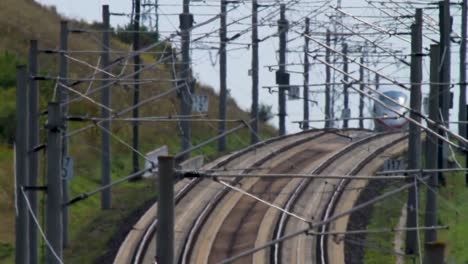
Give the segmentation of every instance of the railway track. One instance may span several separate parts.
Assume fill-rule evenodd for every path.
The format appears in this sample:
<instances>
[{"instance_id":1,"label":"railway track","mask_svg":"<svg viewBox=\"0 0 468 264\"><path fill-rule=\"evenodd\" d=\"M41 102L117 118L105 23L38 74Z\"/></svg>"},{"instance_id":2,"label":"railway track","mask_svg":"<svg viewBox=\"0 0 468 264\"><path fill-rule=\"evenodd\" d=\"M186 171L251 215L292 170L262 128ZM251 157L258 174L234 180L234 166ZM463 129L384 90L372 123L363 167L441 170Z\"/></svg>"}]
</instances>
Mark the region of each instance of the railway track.
<instances>
[{"instance_id":1,"label":"railway track","mask_svg":"<svg viewBox=\"0 0 468 264\"><path fill-rule=\"evenodd\" d=\"M148 253L146 249L155 247L153 237L157 227L157 221L154 216L158 213L156 203L148 210L134 226L119 249L114 262L115 264L126 263L151 263L155 257ZM309 139L319 134L326 134L322 131L308 131L292 135L273 138L249 147L245 149L223 157L212 162L204 166L203 169L230 168L241 162L248 159L250 155L256 158L262 157L270 153L276 149L293 142ZM177 208L181 208L181 204L185 203L184 199L191 199L186 197L187 193L190 191L194 192L195 187L203 187L208 183L213 183L210 181L203 181L199 179L194 180L184 179L176 184L175 189L176 195L175 197Z\"/></svg>"},{"instance_id":2,"label":"railway track","mask_svg":"<svg viewBox=\"0 0 468 264\"><path fill-rule=\"evenodd\" d=\"M354 200L347 200L342 195L348 181L344 180L330 179L318 179L308 183L303 192L295 202L293 213L299 208L308 219L313 219L317 221L321 221L333 215L333 211L336 206L346 200L346 207L343 211L354 206ZM321 174L328 175L354 175L358 172L357 168L364 166L370 162L373 158L377 158L383 150L397 144L403 144L405 135L392 133L386 134L376 135L348 147L345 152L338 153L335 160L329 165L324 168L318 168ZM303 235L287 241L281 244L281 257L270 261L276 263L344 263L344 259L329 262L326 245L326 240L324 236L307 236ZM282 234L276 236L290 233L296 230L306 228L307 224L291 218L286 225ZM314 231L318 233L328 230L330 226L335 227L336 220L330 225L324 226ZM381 167L378 165L374 171L363 175L370 175ZM334 251L330 251L335 255L341 253ZM338 231L346 231L346 226ZM389 157L393 154L389 152Z\"/></svg>"},{"instance_id":3,"label":"railway track","mask_svg":"<svg viewBox=\"0 0 468 264\"><path fill-rule=\"evenodd\" d=\"M331 164L339 159L345 159L348 157L346 154L359 147L365 144L382 137L386 136L386 134L375 134L377 135L370 136L346 146L335 154L335 155L328 159L323 162L312 171L311 170L311 174L320 174L324 173L326 169L330 167ZM295 206L300 198L304 193L305 189L310 185L313 180L311 179L305 179L301 181L301 182L294 191L294 192L289 198L285 208L286 211L293 211ZM285 234L285 229L286 223L289 219L289 216L283 212L277 224L275 229L274 238L277 239L281 237ZM281 263L281 254L283 242L273 246L272 263ZM324 184L328 184L328 181L324 181Z\"/></svg>"},{"instance_id":4,"label":"railway track","mask_svg":"<svg viewBox=\"0 0 468 264\"><path fill-rule=\"evenodd\" d=\"M401 136L374 150L361 162L356 165L348 174L350 176L362 173L367 173L367 175L371 175L383 165L383 160L379 155L391 148L396 146L397 149L401 149L402 145L406 146L405 141L407 137L405 136ZM331 239L329 235L323 235L318 237L319 242L318 253L320 263L335 263L334 261L330 261L330 259L339 260L344 262L344 249L341 247L332 247L341 241L337 240ZM347 179L341 179L339 182L337 187L329 201L321 220L325 220L334 214L340 202L346 202L353 198L355 193L353 194L344 191L351 181ZM320 231L324 233L331 230L331 224L323 225ZM365 185L354 185L354 190L359 190L358 186L362 189ZM335 255L327 254L329 252L337 252L341 257L336 257ZM374 168L374 170L369 170L371 169L363 170L366 166ZM377 158L381 161L378 167L376 163ZM337 222L334 222L333 229L337 228ZM333 249L338 248L341 250L333 251L328 251L333 248ZM346 224L344 224L342 231L346 231ZM341 206L340 208L343 212L346 207ZM330 244L330 248L326 246ZM352 206L355 204L349 204ZM349 206L345 209L349 209Z\"/></svg>"},{"instance_id":5,"label":"railway track","mask_svg":"<svg viewBox=\"0 0 468 264\"><path fill-rule=\"evenodd\" d=\"M216 207L210 212L213 216L205 220L199 232L204 234L184 247L196 252L189 257L185 257L181 263L218 263L229 256L238 254L246 249L252 248L256 239L256 235L261 223L264 214L268 211L269 207L264 204L236 192L226 192L226 196L219 199ZM311 141L304 142L295 146L288 146L288 150L282 150L280 155L275 154L275 158L267 157L262 165L272 169L266 169L261 173L303 173L317 162L350 142L348 138L333 134L328 134ZM247 190L268 202L273 202L276 197L288 183L290 179L281 179L277 180L250 178L241 180L242 189ZM251 262L252 255L239 260L239 264Z\"/></svg>"},{"instance_id":6,"label":"railway track","mask_svg":"<svg viewBox=\"0 0 468 264\"><path fill-rule=\"evenodd\" d=\"M206 179L189 180L185 179L176 185L176 195L175 252L178 263L217 263L244 250L253 248L302 227L308 224L265 204L227 188L214 181ZM382 146L390 146L397 141L402 141L403 135L394 133L373 134L368 131L351 129L342 131L310 131L284 137L276 138L235 153L204 166L201 170L219 170L219 175L224 170L241 174L250 172L261 173L298 173L352 175L359 172L357 168L365 168L364 162L370 162L370 157L385 150ZM324 219L339 208L334 204L344 196L339 190L348 183L337 180L311 179L293 179L239 178L223 179L268 202L272 203L307 219ZM240 259L235 263L314 263L323 256L328 264L326 251L334 248L328 237L318 239L307 239L304 235L271 248ZM154 235L157 230L157 220L154 221L155 207L147 218L153 217L140 236L132 241L132 254L125 254L131 257L131 262L123 262L116 259L115 263L154 263L155 242ZM334 227L326 226L325 230L330 230ZM314 249L324 248L323 252Z\"/></svg>"},{"instance_id":7,"label":"railway track","mask_svg":"<svg viewBox=\"0 0 468 264\"><path fill-rule=\"evenodd\" d=\"M382 167L386 157L400 155L406 150L407 142L407 137L404 136L387 145L381 147L374 151L375 155L370 155L365 162L363 162L354 168L350 173L350 175L373 175ZM330 214L337 214L343 212L356 204L361 193L368 184L369 180L356 180L350 181L348 180L343 183L349 191L339 190L337 194L338 197L331 210ZM345 262L345 241L346 235L340 236L331 236L327 235L320 238L321 244L320 250L324 251L319 256L324 256L325 263L337 263L337 261L343 263ZM348 230L350 222L350 214L335 221L333 225L324 226L326 231L341 231ZM326 254L326 252L337 252L334 254Z\"/></svg>"}]
</instances>

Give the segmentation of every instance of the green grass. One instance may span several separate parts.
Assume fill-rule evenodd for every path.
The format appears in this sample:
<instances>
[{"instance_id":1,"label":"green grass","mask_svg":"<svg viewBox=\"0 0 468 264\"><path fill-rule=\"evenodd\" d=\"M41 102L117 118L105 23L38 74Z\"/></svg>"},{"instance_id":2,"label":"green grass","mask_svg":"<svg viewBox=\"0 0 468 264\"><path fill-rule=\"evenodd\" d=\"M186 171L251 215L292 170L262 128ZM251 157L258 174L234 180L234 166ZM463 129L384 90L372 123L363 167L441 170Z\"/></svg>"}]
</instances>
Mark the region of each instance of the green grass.
<instances>
[{"instance_id":1,"label":"green grass","mask_svg":"<svg viewBox=\"0 0 468 264\"><path fill-rule=\"evenodd\" d=\"M155 198L157 194L155 180L150 180L146 179L138 182L125 183L113 189L112 210L100 210L100 199L99 195L72 206L70 212L72 217L71 226L71 243L69 248L65 252L65 259L66 263L92 263L99 257L106 254L109 249L109 242L122 226L123 223L128 224L127 229L132 223L125 222L126 218L134 211Z\"/></svg>"},{"instance_id":2,"label":"green grass","mask_svg":"<svg viewBox=\"0 0 468 264\"><path fill-rule=\"evenodd\" d=\"M4 260L7 261L7 257L8 258L12 258L11 257L14 253L14 249L12 245L7 243L0 243L0 260ZM8 261L12 261L12 259L8 260Z\"/></svg>"},{"instance_id":3,"label":"green grass","mask_svg":"<svg viewBox=\"0 0 468 264\"><path fill-rule=\"evenodd\" d=\"M396 196L393 196L375 204L373 209L371 219L367 229L379 229L384 228L397 227L399 220L401 210L405 201L400 197L406 197L407 191ZM364 263L395 263L395 255L388 253L393 251L393 244L395 233L386 232L388 233L367 234L366 239L366 244L371 244L380 248L367 247L365 252ZM381 191L382 193L390 191L393 188L387 188Z\"/></svg>"},{"instance_id":4,"label":"green grass","mask_svg":"<svg viewBox=\"0 0 468 264\"><path fill-rule=\"evenodd\" d=\"M464 173L445 173L446 186L439 189L438 206L439 224L449 226L449 230L439 230L438 235L439 241L446 243L445 257L448 263L468 263L468 250L465 249L468 244L468 202L468 188L465 184L465 178ZM390 198L378 204L374 209L370 222L369 229L387 227L394 227L398 220L402 206L406 202L407 192L398 198ZM394 263L395 259L391 254L387 254L381 250L367 248L364 263ZM367 242L373 242L383 248L389 249L393 248L394 233L370 234ZM424 214L427 188L421 184L420 199L419 221L422 227L424 224ZM424 239L424 232L421 232L422 254L424 255L423 243ZM458 154L457 159L463 164L464 157ZM407 262L411 263L411 259L407 257Z\"/></svg>"},{"instance_id":5,"label":"green grass","mask_svg":"<svg viewBox=\"0 0 468 264\"><path fill-rule=\"evenodd\" d=\"M466 247L468 244L468 188L465 184L465 177L464 173L454 173L451 175L446 176L447 182L447 186L441 189L441 195L444 199L439 198L438 202L440 219L440 224L449 226L449 230L442 230L438 232L440 241L445 242L447 246L446 251L446 258L449 262L447 263L460 263L464 264L468 263L468 251Z\"/></svg>"},{"instance_id":6,"label":"green grass","mask_svg":"<svg viewBox=\"0 0 468 264\"><path fill-rule=\"evenodd\" d=\"M13 154L11 149L0 145L0 215L2 216L0 219L0 263L9 263L13 262L14 248L14 230L15 226L14 207L14 196L13 196L10 188L14 185L13 168L12 162L13 160Z\"/></svg>"}]
</instances>

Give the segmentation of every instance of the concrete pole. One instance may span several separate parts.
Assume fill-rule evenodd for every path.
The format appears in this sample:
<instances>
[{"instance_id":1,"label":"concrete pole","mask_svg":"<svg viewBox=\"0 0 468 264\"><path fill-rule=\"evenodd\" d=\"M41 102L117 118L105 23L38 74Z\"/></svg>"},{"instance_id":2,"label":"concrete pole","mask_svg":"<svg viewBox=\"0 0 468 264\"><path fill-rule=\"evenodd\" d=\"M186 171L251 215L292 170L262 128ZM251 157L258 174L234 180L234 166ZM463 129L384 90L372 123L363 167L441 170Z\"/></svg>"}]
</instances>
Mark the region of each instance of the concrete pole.
<instances>
[{"instance_id":1,"label":"concrete pole","mask_svg":"<svg viewBox=\"0 0 468 264\"><path fill-rule=\"evenodd\" d=\"M252 127L251 136L251 144L256 144L259 140L258 133L259 133L258 129L259 117L258 113L259 97L258 85L259 83L259 53L258 49L259 45L258 34L258 7L257 0L252 0L252 61L251 65L252 89L252 95L251 118L251 129Z\"/></svg>"},{"instance_id":2,"label":"concrete pole","mask_svg":"<svg viewBox=\"0 0 468 264\"><path fill-rule=\"evenodd\" d=\"M347 82L349 81L348 74L348 58L347 60L348 47L347 43L343 43L343 52L342 50L343 56L343 71L347 74L344 74L343 79L345 83L346 84L343 84L344 91L343 89L344 97L344 106L342 118L344 118L343 123L343 128L348 128L348 122L347 118L351 117L350 116L349 101L348 89L348 85Z\"/></svg>"},{"instance_id":3,"label":"concrete pole","mask_svg":"<svg viewBox=\"0 0 468 264\"><path fill-rule=\"evenodd\" d=\"M60 53L59 66L59 75L61 79L60 82L65 85L69 85L66 79L68 78L68 59L64 56L66 55L65 51L68 51L68 34L69 36L68 21L61 21L60 38L60 50L65 52ZM61 105L61 112L64 118L68 115L68 104L62 104L68 101L69 97L68 90L60 86L58 94L58 101ZM62 208L63 212L63 247L67 247L68 243L68 235L69 211L67 205ZM69 154L68 141L68 137L63 136L67 133L67 124L65 120L67 119L63 118L64 125L64 129L62 131L62 158L66 158ZM69 183L65 176L65 171L66 170L62 169L62 178L63 182L62 187L63 196L64 200L69 200ZM63 165L63 160L61 164Z\"/></svg>"},{"instance_id":4,"label":"concrete pole","mask_svg":"<svg viewBox=\"0 0 468 264\"><path fill-rule=\"evenodd\" d=\"M175 164L174 157L170 156L159 156L158 159L159 164L158 173L158 213L157 217L158 221L158 230L156 239L157 245L157 253L156 255L158 263L174 263L174 204L175 206L174 197L174 168Z\"/></svg>"},{"instance_id":5,"label":"concrete pole","mask_svg":"<svg viewBox=\"0 0 468 264\"><path fill-rule=\"evenodd\" d=\"M39 97L38 82L31 76L36 76L38 71L37 57L38 55L38 44L37 40L30 40L29 59L29 83L28 96L29 126L28 130L29 140L28 144L29 158L29 166L28 175L29 179L28 184L31 186L37 186L38 172L39 171L38 166L39 157L37 152L31 151L39 144ZM36 225L31 216L29 219L29 240L30 246L29 250L30 254L30 264L38 264L38 233ZM34 191L30 191L28 195L32 210L35 215L37 215L37 193Z\"/></svg>"},{"instance_id":6,"label":"concrete pole","mask_svg":"<svg viewBox=\"0 0 468 264\"><path fill-rule=\"evenodd\" d=\"M420 84L422 80L422 25L422 9L416 9L415 23L411 25L412 40L411 43L411 68L410 77L412 85L411 84L410 107L419 113L421 109L421 86ZM420 169L421 145L421 137L420 128L411 122L409 128L408 155L408 169ZM407 216L407 228L413 228L417 227L417 200L419 196L416 185L408 189ZM417 255L419 251L418 246L418 237L417 230L408 230L406 233L406 246L405 253L411 255ZM411 111L410 117L419 122L421 121L421 117Z\"/></svg>"},{"instance_id":7,"label":"concrete pole","mask_svg":"<svg viewBox=\"0 0 468 264\"><path fill-rule=\"evenodd\" d=\"M310 19L307 17L305 20L305 29L304 33L305 35L304 40L305 38L304 51L304 72L303 93L303 120L309 120L309 73L310 69L309 60L309 39L308 37L310 33ZM309 122L305 122L304 124L303 122L303 129L305 130L309 129Z\"/></svg>"},{"instance_id":8,"label":"concrete pole","mask_svg":"<svg viewBox=\"0 0 468 264\"><path fill-rule=\"evenodd\" d=\"M466 54L467 22L467 8L468 0L463 0L462 4L461 27L461 33L460 54L459 71L460 89L459 112L459 121L467 121L466 100ZM467 128L466 124L459 124L459 134L467 136Z\"/></svg>"},{"instance_id":9,"label":"concrete pole","mask_svg":"<svg viewBox=\"0 0 468 264\"><path fill-rule=\"evenodd\" d=\"M440 62L441 66L439 70L439 81L443 84L440 86L441 96L439 99L439 103L444 121L444 125L448 127L449 117L450 89L450 67L451 59L450 36L451 31L450 12L450 4L449 0L444 0L439 3L439 19L440 41ZM448 147L447 143L439 139L440 148L443 150L439 152L439 168L447 168ZM444 136L444 132L440 129L439 133ZM442 180L442 173L439 174Z\"/></svg>"},{"instance_id":10,"label":"concrete pole","mask_svg":"<svg viewBox=\"0 0 468 264\"><path fill-rule=\"evenodd\" d=\"M61 78L60 83L67 85L68 69L68 60L66 57L66 51L68 51L68 38L69 32L68 25L68 21L60 21L60 50L62 51L59 56L59 77ZM59 88L57 96L57 101L61 103L61 111L64 116L68 113L68 104L62 104L68 100L68 90L64 88ZM63 147L66 148L65 144ZM62 143L66 143L65 141Z\"/></svg>"},{"instance_id":11,"label":"concrete pole","mask_svg":"<svg viewBox=\"0 0 468 264\"><path fill-rule=\"evenodd\" d=\"M461 43L460 46L460 102L459 106L460 110L459 121L466 121L467 119L466 91L466 53L467 49L466 48L467 30L468 4L468 0L463 0L462 7ZM468 138L468 130L466 124L461 124L460 135L465 135L466 138ZM468 187L468 172L466 172L465 177L465 183ZM465 157L466 164L468 164L468 154L466 152Z\"/></svg>"},{"instance_id":12,"label":"concrete pole","mask_svg":"<svg viewBox=\"0 0 468 264\"><path fill-rule=\"evenodd\" d=\"M444 257L445 248L445 244L440 242L433 242L431 243L426 243L425 246L425 253L424 264L442 264L446 263Z\"/></svg>"},{"instance_id":13,"label":"concrete pole","mask_svg":"<svg viewBox=\"0 0 468 264\"><path fill-rule=\"evenodd\" d=\"M193 16L190 12L190 0L183 0L183 12L180 16L179 20L180 20L182 55L182 69L180 75L180 79L186 84L181 89L179 94L181 99L181 111L182 115L191 115L192 102L192 98L191 96L194 92L191 76L190 42L190 29L193 24ZM190 148L191 144L191 132L190 121L185 120L180 122L182 132L181 139L181 152L182 152ZM191 156L189 152L181 158L184 160Z\"/></svg>"},{"instance_id":14,"label":"concrete pole","mask_svg":"<svg viewBox=\"0 0 468 264\"><path fill-rule=\"evenodd\" d=\"M135 11L133 21L133 31L134 29L133 38L133 47L134 51L138 51L140 48L140 36L139 32L140 28L140 11L141 7L140 0L135 0ZM134 76L134 91L133 104L136 105L139 103L140 91L140 86L139 82L140 78L140 73L139 75L141 61L140 56L139 54L134 57L134 72L136 73ZM132 146L135 150L139 150L139 122L134 120L133 127L133 135ZM138 153L134 151L132 155L133 173L139 172L139 157ZM139 108L137 107L133 109L132 116L134 118L139 118ZM133 179L136 180L141 179L141 177Z\"/></svg>"},{"instance_id":15,"label":"concrete pole","mask_svg":"<svg viewBox=\"0 0 468 264\"><path fill-rule=\"evenodd\" d=\"M364 120L361 118L364 118L364 96L361 94L360 93L359 100L359 128L362 129L364 128ZM360 66L359 71L360 90L363 91L364 91L364 67ZM360 64L363 65L364 65L364 54L363 54L360 59Z\"/></svg>"},{"instance_id":16,"label":"concrete pole","mask_svg":"<svg viewBox=\"0 0 468 264\"><path fill-rule=\"evenodd\" d=\"M101 185L105 186L111 183L111 144L110 135L106 132L111 130L110 121L103 121L101 125L107 131L101 130ZM109 62L110 36L110 20L109 5L102 5L102 15L103 23L101 64L103 69L107 69ZM105 73L101 75L103 79L102 86L105 87L101 92L101 104L110 108L111 100L111 94L110 87L108 87L109 79L109 75ZM106 188L101 194L101 209L111 209L111 188ZM110 112L107 108L101 107L101 115L104 120L111 118Z\"/></svg>"},{"instance_id":17,"label":"concrete pole","mask_svg":"<svg viewBox=\"0 0 468 264\"><path fill-rule=\"evenodd\" d=\"M379 90L380 86L380 76L377 74L375 74L375 89L378 90Z\"/></svg>"},{"instance_id":18,"label":"concrete pole","mask_svg":"<svg viewBox=\"0 0 468 264\"><path fill-rule=\"evenodd\" d=\"M29 224L28 219L30 218L25 199L22 193L22 188L29 185L28 178L28 123L28 110L27 71L26 66L22 65L17 67L16 72L16 126L15 147L16 145L15 162L16 190L15 189L16 199L16 214L15 221L16 247L15 245L16 253L15 264L22 264L29 263Z\"/></svg>"},{"instance_id":19,"label":"concrete pole","mask_svg":"<svg viewBox=\"0 0 468 264\"><path fill-rule=\"evenodd\" d=\"M380 86L380 77L377 73L375 76L375 89L378 90L379 90Z\"/></svg>"},{"instance_id":20,"label":"concrete pole","mask_svg":"<svg viewBox=\"0 0 468 264\"><path fill-rule=\"evenodd\" d=\"M439 89L438 81L439 77L438 70L440 60L439 53L440 55L439 45L431 45L430 56L430 83L431 81L429 99L429 118L438 122L440 122L439 109ZM427 189L426 198L425 226L433 226L437 225L437 194ZM426 169L437 169L437 162L438 152L437 139L435 136L428 134L426 142ZM430 173L430 177L427 184L434 190L438 190L438 180L437 173ZM433 242L437 240L437 234L436 230L425 230L425 242ZM436 130L436 125L428 125L430 129Z\"/></svg>"},{"instance_id":21,"label":"concrete pole","mask_svg":"<svg viewBox=\"0 0 468 264\"><path fill-rule=\"evenodd\" d=\"M52 248L46 247L46 263L51 264L59 263L57 257L62 259L63 233L63 207L62 166L62 143L63 115L61 114L60 103L49 103L48 110L48 117L47 128L48 132L47 137L47 191L46 214L46 235Z\"/></svg>"},{"instance_id":22,"label":"concrete pole","mask_svg":"<svg viewBox=\"0 0 468 264\"><path fill-rule=\"evenodd\" d=\"M219 119L223 121L219 122L218 133L220 135L224 134L226 127L226 121L227 93L227 56L226 51L227 43L227 21L226 23L227 15L227 0L221 0L220 15L220 46L219 50L220 62L220 83L219 106ZM226 150L226 136L221 136L218 141L218 151L222 152Z\"/></svg>"},{"instance_id":23,"label":"concrete pole","mask_svg":"<svg viewBox=\"0 0 468 264\"><path fill-rule=\"evenodd\" d=\"M329 128L333 127L333 121L329 121L334 117L333 111L331 108L331 84L330 86L331 78L331 68L329 65L331 64L330 57L330 49L326 49L325 62L326 60L325 72L326 78L325 83L325 119L327 120L325 123L325 128ZM326 35L326 44L329 48L331 44L331 34L329 30L327 30Z\"/></svg>"},{"instance_id":24,"label":"concrete pole","mask_svg":"<svg viewBox=\"0 0 468 264\"><path fill-rule=\"evenodd\" d=\"M288 23L285 16L286 8L285 4L280 4L280 20L278 20L279 44L279 69L277 72L277 82L279 89L279 127L279 135L281 136L286 134L286 126L285 121L286 115L286 91L289 87L289 75L286 71L286 51L287 39Z\"/></svg>"}]
</instances>

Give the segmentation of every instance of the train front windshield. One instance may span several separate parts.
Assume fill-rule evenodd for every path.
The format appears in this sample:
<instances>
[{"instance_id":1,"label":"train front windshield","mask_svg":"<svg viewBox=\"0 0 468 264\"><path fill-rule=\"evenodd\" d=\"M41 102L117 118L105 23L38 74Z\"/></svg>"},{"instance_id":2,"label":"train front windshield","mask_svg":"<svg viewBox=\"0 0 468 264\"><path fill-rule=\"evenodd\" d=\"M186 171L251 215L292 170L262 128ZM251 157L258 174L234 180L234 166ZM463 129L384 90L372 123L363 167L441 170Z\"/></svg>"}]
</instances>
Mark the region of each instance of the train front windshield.
<instances>
[{"instance_id":1,"label":"train front windshield","mask_svg":"<svg viewBox=\"0 0 468 264\"><path fill-rule=\"evenodd\" d=\"M379 96L379 100L380 100L385 104L393 108L401 108L400 104L401 105L405 105L407 101L407 96L404 94L400 92L392 91L388 91L390 92L386 92L383 94L389 97L395 101L399 103L397 104L395 103L389 99L386 98L381 95Z\"/></svg>"}]
</instances>

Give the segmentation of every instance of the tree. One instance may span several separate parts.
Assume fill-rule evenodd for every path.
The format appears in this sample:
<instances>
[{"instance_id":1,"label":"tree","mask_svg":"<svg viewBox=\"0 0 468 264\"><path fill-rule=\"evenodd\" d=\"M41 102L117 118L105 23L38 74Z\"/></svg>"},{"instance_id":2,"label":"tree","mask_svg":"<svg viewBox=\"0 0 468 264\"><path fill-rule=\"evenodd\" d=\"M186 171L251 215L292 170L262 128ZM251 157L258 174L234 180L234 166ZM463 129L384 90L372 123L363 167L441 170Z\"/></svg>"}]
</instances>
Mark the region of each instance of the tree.
<instances>
[{"instance_id":1,"label":"tree","mask_svg":"<svg viewBox=\"0 0 468 264\"><path fill-rule=\"evenodd\" d=\"M271 105L261 104L259 106L259 114L258 112L259 117L259 121L265 123L272 119L274 116L272 112L272 107Z\"/></svg>"}]
</instances>

